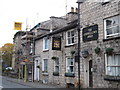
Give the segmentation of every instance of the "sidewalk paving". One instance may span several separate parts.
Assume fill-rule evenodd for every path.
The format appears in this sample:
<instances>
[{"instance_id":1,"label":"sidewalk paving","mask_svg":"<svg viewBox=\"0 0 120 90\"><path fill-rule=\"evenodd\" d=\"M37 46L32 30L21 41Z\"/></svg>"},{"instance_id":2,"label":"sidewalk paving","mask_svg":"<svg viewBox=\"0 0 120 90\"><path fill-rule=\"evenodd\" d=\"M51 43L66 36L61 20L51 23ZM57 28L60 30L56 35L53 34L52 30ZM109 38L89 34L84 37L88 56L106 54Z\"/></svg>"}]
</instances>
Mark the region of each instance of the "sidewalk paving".
<instances>
[{"instance_id":1,"label":"sidewalk paving","mask_svg":"<svg viewBox=\"0 0 120 90\"><path fill-rule=\"evenodd\" d=\"M32 88L66 88L64 87L63 87L59 85L45 84L40 83L42 82L24 82L23 80L19 80L17 79L4 76L1 77L9 81L23 85L28 86Z\"/></svg>"}]
</instances>

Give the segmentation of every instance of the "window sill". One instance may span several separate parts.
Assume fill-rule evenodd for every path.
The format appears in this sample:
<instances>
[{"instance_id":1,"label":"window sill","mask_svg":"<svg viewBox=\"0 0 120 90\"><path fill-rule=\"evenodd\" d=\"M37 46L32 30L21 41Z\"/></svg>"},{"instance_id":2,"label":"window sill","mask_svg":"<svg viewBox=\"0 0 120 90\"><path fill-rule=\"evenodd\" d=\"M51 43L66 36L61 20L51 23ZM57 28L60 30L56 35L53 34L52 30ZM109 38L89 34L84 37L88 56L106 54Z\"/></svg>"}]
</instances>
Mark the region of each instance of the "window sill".
<instances>
[{"instance_id":1,"label":"window sill","mask_svg":"<svg viewBox=\"0 0 120 90\"><path fill-rule=\"evenodd\" d=\"M75 73L67 73L66 71L65 76L68 77L75 77Z\"/></svg>"},{"instance_id":2,"label":"window sill","mask_svg":"<svg viewBox=\"0 0 120 90\"><path fill-rule=\"evenodd\" d=\"M111 40L120 39L120 35L119 37L113 37L105 39L103 39L103 42Z\"/></svg>"},{"instance_id":3,"label":"window sill","mask_svg":"<svg viewBox=\"0 0 120 90\"><path fill-rule=\"evenodd\" d=\"M45 52L49 51L49 49L48 49L44 50L42 51Z\"/></svg>"},{"instance_id":4,"label":"window sill","mask_svg":"<svg viewBox=\"0 0 120 90\"><path fill-rule=\"evenodd\" d=\"M59 72L53 72L53 76L59 76Z\"/></svg>"},{"instance_id":5,"label":"window sill","mask_svg":"<svg viewBox=\"0 0 120 90\"><path fill-rule=\"evenodd\" d=\"M42 73L43 76L48 76L50 74L46 73Z\"/></svg>"},{"instance_id":6,"label":"window sill","mask_svg":"<svg viewBox=\"0 0 120 90\"><path fill-rule=\"evenodd\" d=\"M76 45L74 44L69 44L71 45L66 45L65 48L70 47Z\"/></svg>"},{"instance_id":7,"label":"window sill","mask_svg":"<svg viewBox=\"0 0 120 90\"><path fill-rule=\"evenodd\" d=\"M104 80L113 81L120 81L120 76L112 76L106 75L104 78Z\"/></svg>"}]
</instances>

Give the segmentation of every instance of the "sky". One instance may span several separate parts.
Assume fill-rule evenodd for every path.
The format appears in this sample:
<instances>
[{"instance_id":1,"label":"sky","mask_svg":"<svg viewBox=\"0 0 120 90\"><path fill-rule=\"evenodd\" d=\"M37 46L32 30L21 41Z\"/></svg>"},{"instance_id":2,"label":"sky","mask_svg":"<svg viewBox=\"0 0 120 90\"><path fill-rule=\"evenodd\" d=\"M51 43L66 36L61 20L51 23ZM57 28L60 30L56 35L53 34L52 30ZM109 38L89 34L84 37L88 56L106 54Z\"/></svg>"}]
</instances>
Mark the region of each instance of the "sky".
<instances>
[{"instance_id":1,"label":"sky","mask_svg":"<svg viewBox=\"0 0 120 90\"><path fill-rule=\"evenodd\" d=\"M13 43L13 39L14 35L17 31L18 30L14 30L14 22L22 22L22 30L24 31L26 27L26 24L31 28L35 26L37 23L45 21L51 19L48 17L54 16L58 17L63 16L66 14L66 11L69 12L71 7L77 7L77 0L0 0L0 47L1 47L6 43ZM67 4L67 9L66 7Z\"/></svg>"}]
</instances>

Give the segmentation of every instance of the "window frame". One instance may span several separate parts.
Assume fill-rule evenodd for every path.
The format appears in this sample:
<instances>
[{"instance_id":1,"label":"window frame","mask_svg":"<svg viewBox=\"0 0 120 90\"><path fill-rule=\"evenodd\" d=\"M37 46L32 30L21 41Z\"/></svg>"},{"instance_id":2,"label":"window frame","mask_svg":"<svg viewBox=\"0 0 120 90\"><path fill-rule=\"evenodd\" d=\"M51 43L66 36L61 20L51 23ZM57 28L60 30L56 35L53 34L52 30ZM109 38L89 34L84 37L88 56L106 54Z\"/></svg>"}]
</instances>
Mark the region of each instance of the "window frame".
<instances>
[{"instance_id":1,"label":"window frame","mask_svg":"<svg viewBox=\"0 0 120 90\"><path fill-rule=\"evenodd\" d=\"M66 45L69 46L70 45L74 45L75 43L75 30L70 30L66 32ZM69 38L71 43L69 45L68 40ZM71 32L74 32L74 36L72 36ZM72 38L74 38L74 43L72 43ZM70 32L70 37L68 37L68 33Z\"/></svg>"},{"instance_id":2,"label":"window frame","mask_svg":"<svg viewBox=\"0 0 120 90\"><path fill-rule=\"evenodd\" d=\"M75 73L75 62L74 58L71 57L67 57L66 60L66 73ZM68 59L72 59L73 61L73 65L68 65ZM68 66L69 67L72 66L73 66L73 72L69 72L68 70Z\"/></svg>"},{"instance_id":3,"label":"window frame","mask_svg":"<svg viewBox=\"0 0 120 90\"><path fill-rule=\"evenodd\" d=\"M43 59L42 62L42 73L48 73L48 59ZM45 70L45 60L47 60L46 66L47 68L47 70Z\"/></svg>"},{"instance_id":4,"label":"window frame","mask_svg":"<svg viewBox=\"0 0 120 90\"><path fill-rule=\"evenodd\" d=\"M111 17L110 17L103 20L104 24L103 23L104 27L104 38L107 39L112 37L116 37L120 36L120 20L119 22L120 18L120 15L116 15ZM106 25L106 21L110 19L115 18L115 17L119 19L116 20L118 20L118 24L107 27ZM119 28L118 33L113 33L113 27L118 27ZM112 34L107 35L107 29L109 29L112 28L111 32L112 30Z\"/></svg>"},{"instance_id":5,"label":"window frame","mask_svg":"<svg viewBox=\"0 0 120 90\"><path fill-rule=\"evenodd\" d=\"M59 58L55 60L54 61L54 72L58 72L59 74ZM56 71L56 67L58 67L58 71ZM58 61L58 65L57 66L56 61Z\"/></svg>"},{"instance_id":6,"label":"window frame","mask_svg":"<svg viewBox=\"0 0 120 90\"><path fill-rule=\"evenodd\" d=\"M44 39L43 37L43 51L45 51L49 50L49 40L46 36ZM47 48L46 49L46 44L47 44ZM45 41L47 40L47 43Z\"/></svg>"},{"instance_id":7,"label":"window frame","mask_svg":"<svg viewBox=\"0 0 120 90\"><path fill-rule=\"evenodd\" d=\"M119 67L120 68L120 65L116 65L112 63L113 65L108 65L108 56L110 56L110 55L105 54L105 74L109 76L113 76L116 77L117 75L116 75L117 73L115 73L111 75L108 73L108 67ZM120 54L114 54L114 55L112 55L111 57L114 58L114 61L115 61L115 55L119 55L120 56ZM120 74L119 77L120 77ZM119 72L118 72L119 73ZM115 74L115 75L114 75Z\"/></svg>"}]
</instances>

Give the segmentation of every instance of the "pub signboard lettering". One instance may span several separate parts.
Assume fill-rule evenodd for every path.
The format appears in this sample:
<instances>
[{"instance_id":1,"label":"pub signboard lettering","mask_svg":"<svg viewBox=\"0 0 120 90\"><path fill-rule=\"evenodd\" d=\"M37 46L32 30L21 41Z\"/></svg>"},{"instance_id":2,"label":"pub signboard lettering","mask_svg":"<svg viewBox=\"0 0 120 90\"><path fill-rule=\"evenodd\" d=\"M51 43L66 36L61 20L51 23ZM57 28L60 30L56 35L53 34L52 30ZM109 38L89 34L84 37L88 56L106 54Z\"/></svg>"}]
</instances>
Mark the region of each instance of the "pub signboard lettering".
<instances>
[{"instance_id":1,"label":"pub signboard lettering","mask_svg":"<svg viewBox=\"0 0 120 90\"><path fill-rule=\"evenodd\" d=\"M98 25L97 24L92 26L91 26L84 28L83 27L82 34L83 40L84 42L88 41L97 40L98 38Z\"/></svg>"},{"instance_id":2,"label":"pub signboard lettering","mask_svg":"<svg viewBox=\"0 0 120 90\"><path fill-rule=\"evenodd\" d=\"M52 50L61 50L61 37L53 37L52 40Z\"/></svg>"}]
</instances>

